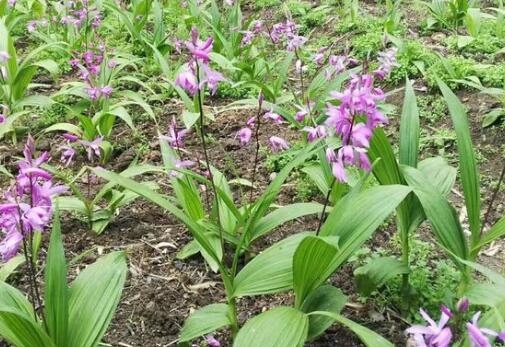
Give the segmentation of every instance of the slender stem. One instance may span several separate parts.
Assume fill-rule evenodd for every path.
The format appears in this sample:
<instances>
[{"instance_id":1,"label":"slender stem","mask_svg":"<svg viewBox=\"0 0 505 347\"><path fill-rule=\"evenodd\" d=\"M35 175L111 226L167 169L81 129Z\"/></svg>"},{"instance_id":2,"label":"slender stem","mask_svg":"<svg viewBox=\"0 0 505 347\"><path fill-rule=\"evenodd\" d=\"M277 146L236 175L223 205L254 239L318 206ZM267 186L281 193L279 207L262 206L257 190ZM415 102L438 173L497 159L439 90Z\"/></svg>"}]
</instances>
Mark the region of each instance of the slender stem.
<instances>
[{"instance_id":1,"label":"slender stem","mask_svg":"<svg viewBox=\"0 0 505 347\"><path fill-rule=\"evenodd\" d=\"M316 235L319 235L325 216L326 210L329 203L331 193L336 182L336 178L334 177L331 184L326 196L325 202L323 208L321 215L319 219L318 226L316 233Z\"/></svg>"},{"instance_id":2,"label":"slender stem","mask_svg":"<svg viewBox=\"0 0 505 347\"><path fill-rule=\"evenodd\" d=\"M258 110L256 118L255 134L255 138L256 144L254 162L252 175L251 184L251 188L249 202L252 203L253 197L254 188L256 176L257 167L259 156L260 143L259 138L259 134L261 118L261 104L259 104Z\"/></svg>"},{"instance_id":3,"label":"slender stem","mask_svg":"<svg viewBox=\"0 0 505 347\"><path fill-rule=\"evenodd\" d=\"M494 191L491 199L488 204L486 212L481 226L480 236L482 239L484 228L488 221L490 213L492 212L493 208L494 201L495 201L499 191L502 183L505 177L505 163L504 165L501 174L499 178L497 186Z\"/></svg>"},{"instance_id":4,"label":"slender stem","mask_svg":"<svg viewBox=\"0 0 505 347\"><path fill-rule=\"evenodd\" d=\"M204 122L205 120L203 108L202 97L202 92L200 88L199 88L197 93L199 109L200 119L200 132L202 147L204 153L204 157L209 176L210 181L214 196L216 206L217 224L219 231L220 240L222 249L224 246L224 242L223 231L221 227L220 219L219 206L219 199L214 181L210 163L206 141L205 130L205 126ZM198 62L195 59L197 82L200 87L200 71Z\"/></svg>"},{"instance_id":5,"label":"slender stem","mask_svg":"<svg viewBox=\"0 0 505 347\"><path fill-rule=\"evenodd\" d=\"M28 253L28 249L26 240L23 237L23 251L28 268L29 284L31 300L31 302L34 312L34 316L35 320L38 320L37 311L37 306L36 302L38 302L38 299L36 299L35 289L34 289L32 277L32 272L31 268L32 262L31 258Z\"/></svg>"}]
</instances>

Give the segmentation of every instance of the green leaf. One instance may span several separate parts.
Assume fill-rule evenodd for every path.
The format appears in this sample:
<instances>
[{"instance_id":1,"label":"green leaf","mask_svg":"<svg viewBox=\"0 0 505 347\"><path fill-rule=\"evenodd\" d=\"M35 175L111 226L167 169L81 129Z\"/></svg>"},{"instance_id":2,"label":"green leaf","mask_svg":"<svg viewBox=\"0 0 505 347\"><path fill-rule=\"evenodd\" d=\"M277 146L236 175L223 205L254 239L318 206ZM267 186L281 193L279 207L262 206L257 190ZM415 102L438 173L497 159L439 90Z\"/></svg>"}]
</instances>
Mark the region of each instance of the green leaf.
<instances>
[{"instance_id":1,"label":"green leaf","mask_svg":"<svg viewBox=\"0 0 505 347\"><path fill-rule=\"evenodd\" d=\"M404 101L400 124L400 143L399 160L400 164L404 164L413 167L417 167L419 144L419 137L420 133L419 128L419 111L417 105L416 97L411 82L407 79L406 84Z\"/></svg>"},{"instance_id":2,"label":"green leaf","mask_svg":"<svg viewBox=\"0 0 505 347\"><path fill-rule=\"evenodd\" d=\"M293 257L293 285L296 297L295 303L295 307L299 308L309 294L323 283L327 279L326 274L333 269L329 269L337 252L337 248L316 236L307 236L298 246Z\"/></svg>"},{"instance_id":3,"label":"green leaf","mask_svg":"<svg viewBox=\"0 0 505 347\"><path fill-rule=\"evenodd\" d=\"M428 219L432 224L434 233L441 245L448 249L457 256L463 259L468 259L468 251L465 236L462 229L455 211L449 203L425 177L419 170L406 166L402 166L404 176L408 183L413 189L421 204Z\"/></svg>"},{"instance_id":4,"label":"green leaf","mask_svg":"<svg viewBox=\"0 0 505 347\"><path fill-rule=\"evenodd\" d=\"M297 203L285 206L282 206L259 220L254 229L252 239L252 241L270 232L279 226L297 218L312 214L317 214L322 213L323 205L316 203Z\"/></svg>"},{"instance_id":5,"label":"green leaf","mask_svg":"<svg viewBox=\"0 0 505 347\"><path fill-rule=\"evenodd\" d=\"M505 116L505 110L501 108L497 109L495 109L484 115L482 123L483 128L484 127L488 127L495 123L500 117Z\"/></svg>"},{"instance_id":6,"label":"green leaf","mask_svg":"<svg viewBox=\"0 0 505 347\"><path fill-rule=\"evenodd\" d=\"M295 251L299 244L309 233L300 233L289 237L273 245L258 255L251 261L239 272L234 281L234 291L233 296L238 297L274 293L290 289L293 285L292 260Z\"/></svg>"},{"instance_id":7,"label":"green leaf","mask_svg":"<svg viewBox=\"0 0 505 347\"><path fill-rule=\"evenodd\" d=\"M505 216L504 216L483 236L478 245L474 246L474 250L478 250L479 249L485 245L490 243L495 240L505 235Z\"/></svg>"},{"instance_id":8,"label":"green leaf","mask_svg":"<svg viewBox=\"0 0 505 347\"><path fill-rule=\"evenodd\" d=\"M69 316L68 301L68 288L66 279L67 273L67 268L63 244L61 238L61 232L59 211L56 207L53 223L45 270L45 291L44 295L45 301L45 315L49 335L58 347L67 345L68 318Z\"/></svg>"},{"instance_id":9,"label":"green leaf","mask_svg":"<svg viewBox=\"0 0 505 347\"><path fill-rule=\"evenodd\" d=\"M199 309L195 311L187 318L181 331L179 340L183 342L185 341L189 341L200 336L213 332L222 327L229 325L230 321L228 317L228 305L221 303L217 304L212 304Z\"/></svg>"},{"instance_id":10,"label":"green leaf","mask_svg":"<svg viewBox=\"0 0 505 347\"><path fill-rule=\"evenodd\" d=\"M374 291L389 280L400 274L406 274L410 272L408 266L398 259L391 257L380 257L378 258L373 258L365 265L357 268L354 272L359 293L363 296L367 297Z\"/></svg>"},{"instance_id":11,"label":"green leaf","mask_svg":"<svg viewBox=\"0 0 505 347\"><path fill-rule=\"evenodd\" d=\"M119 302L128 271L124 252L113 252L99 259L93 264L84 269L70 287L69 296L69 307L68 346L83 347L93 347L98 345L106 331L112 319Z\"/></svg>"},{"instance_id":12,"label":"green leaf","mask_svg":"<svg viewBox=\"0 0 505 347\"><path fill-rule=\"evenodd\" d=\"M82 131L78 126L68 123L58 123L50 126L45 129L44 132L49 133L47 132L58 131L62 131L71 133L76 135L80 137L82 136Z\"/></svg>"},{"instance_id":13,"label":"green leaf","mask_svg":"<svg viewBox=\"0 0 505 347\"><path fill-rule=\"evenodd\" d=\"M15 272L17 268L25 263L25 257L22 255L17 255L5 263L1 265L0 270L0 282L4 282L7 281L8 277Z\"/></svg>"},{"instance_id":14,"label":"green leaf","mask_svg":"<svg viewBox=\"0 0 505 347\"><path fill-rule=\"evenodd\" d=\"M447 103L453 123L457 138L457 143L460 165L461 178L470 227L471 234L472 246L478 244L480 236L480 186L478 169L471 137L470 129L465 108L461 103L457 97L443 81L437 79L439 87Z\"/></svg>"},{"instance_id":15,"label":"green leaf","mask_svg":"<svg viewBox=\"0 0 505 347\"><path fill-rule=\"evenodd\" d=\"M278 307L263 313L247 321L238 334L233 345L235 347L302 347L307 337L308 329L308 318L306 314L296 309L289 307Z\"/></svg>"},{"instance_id":16,"label":"green leaf","mask_svg":"<svg viewBox=\"0 0 505 347\"><path fill-rule=\"evenodd\" d=\"M329 317L338 322L344 325L356 334L364 344L368 347L394 347L394 345L376 333L361 325L338 314L330 312L322 311L310 312L309 315L321 315Z\"/></svg>"},{"instance_id":17,"label":"green leaf","mask_svg":"<svg viewBox=\"0 0 505 347\"><path fill-rule=\"evenodd\" d=\"M312 291L306 298L301 308L302 312L309 313L315 311L325 311L338 314L344 308L347 298L340 289L330 285L324 285ZM320 335L333 324L333 319L329 317L320 315L311 315L309 318L309 324L308 339L312 339Z\"/></svg>"},{"instance_id":18,"label":"green leaf","mask_svg":"<svg viewBox=\"0 0 505 347\"><path fill-rule=\"evenodd\" d=\"M349 193L334 206L326 221L322 226L320 234L324 236L337 236L340 238L339 245L339 252L334 260L333 267L335 269L343 263L349 257L365 242L369 239L374 232L405 198L411 192L411 188L400 185L388 185L370 188L362 192ZM329 272L327 276L332 275Z\"/></svg>"},{"instance_id":19,"label":"green leaf","mask_svg":"<svg viewBox=\"0 0 505 347\"><path fill-rule=\"evenodd\" d=\"M435 157L422 160L418 165L418 169L422 172L428 181L436 188L438 192L444 196L447 196L453 187L456 179L457 171L456 169L448 165L445 159L441 157Z\"/></svg>"}]
</instances>

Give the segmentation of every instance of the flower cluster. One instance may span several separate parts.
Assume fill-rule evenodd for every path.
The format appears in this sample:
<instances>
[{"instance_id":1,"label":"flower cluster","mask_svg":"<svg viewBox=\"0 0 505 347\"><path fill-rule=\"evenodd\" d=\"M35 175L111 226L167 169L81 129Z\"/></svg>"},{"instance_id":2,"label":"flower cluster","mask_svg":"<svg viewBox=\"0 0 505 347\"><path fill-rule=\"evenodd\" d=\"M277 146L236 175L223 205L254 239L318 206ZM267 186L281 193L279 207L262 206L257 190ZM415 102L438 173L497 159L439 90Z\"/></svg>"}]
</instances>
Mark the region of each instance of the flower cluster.
<instances>
[{"instance_id":1,"label":"flower cluster","mask_svg":"<svg viewBox=\"0 0 505 347\"><path fill-rule=\"evenodd\" d=\"M100 12L95 8L89 8L88 0L83 0L80 9L76 2L72 1L66 2L66 6L70 8L69 15L63 16L60 21L61 24L74 26L79 29L86 26L90 24L93 29L98 28L101 24L102 20L102 16Z\"/></svg>"},{"instance_id":2,"label":"flower cluster","mask_svg":"<svg viewBox=\"0 0 505 347\"><path fill-rule=\"evenodd\" d=\"M367 153L371 138L376 127L383 124L387 124L387 118L379 111L377 102L384 99L384 94L381 89L374 87L374 79L372 75L364 74L366 75L353 75L348 86L342 93L338 92L332 92L331 97L341 103L337 106L328 102L326 112L328 117L325 123L327 127L331 128L335 135L342 139L342 145L336 152L328 148L327 157L332 164L332 171L335 178L341 182L348 181L344 167L349 165L358 167L365 170L371 170L371 165Z\"/></svg>"},{"instance_id":3,"label":"flower cluster","mask_svg":"<svg viewBox=\"0 0 505 347\"><path fill-rule=\"evenodd\" d=\"M73 134L67 133L63 135L65 140L65 144L60 147L61 156L60 161L66 166L71 165L76 154L76 150L74 147L75 145L79 145L83 147L86 151L89 162L93 162L94 158L99 159L101 156L100 146L103 141L103 136L96 137L93 141L83 140Z\"/></svg>"},{"instance_id":4,"label":"flower cluster","mask_svg":"<svg viewBox=\"0 0 505 347\"><path fill-rule=\"evenodd\" d=\"M197 29L193 26L191 33L191 41L186 41L185 45L191 56L191 58L185 70L177 76L175 83L178 86L184 89L193 97L199 90L203 90L206 84L212 94L216 94L218 83L224 80L222 74L211 69L209 65L210 58L209 55L213 47L213 38L209 37L206 41L201 41L199 38L199 34ZM179 45L179 49L181 49L183 45Z\"/></svg>"},{"instance_id":5,"label":"flower cluster","mask_svg":"<svg viewBox=\"0 0 505 347\"><path fill-rule=\"evenodd\" d=\"M98 77L101 71L105 66L110 69L114 68L117 63L113 60L109 60L106 65L104 61L105 52L105 48L103 45L99 45L96 51L88 50L81 55L80 58L75 58L70 60L69 63L74 70L80 70L80 76L86 84L85 90L91 101L96 101L101 98L105 99L109 99L114 90L110 85L99 86Z\"/></svg>"},{"instance_id":6,"label":"flower cluster","mask_svg":"<svg viewBox=\"0 0 505 347\"><path fill-rule=\"evenodd\" d=\"M393 47L388 50L384 52L379 53L378 58L380 66L374 71L374 75L378 78L382 79L386 78L390 74L394 67L398 67L401 65L397 63L396 57L398 49L395 47Z\"/></svg>"},{"instance_id":7,"label":"flower cluster","mask_svg":"<svg viewBox=\"0 0 505 347\"><path fill-rule=\"evenodd\" d=\"M9 109L6 105L0 104L1 113L0 114L0 125L6 122L7 116Z\"/></svg>"},{"instance_id":8,"label":"flower cluster","mask_svg":"<svg viewBox=\"0 0 505 347\"><path fill-rule=\"evenodd\" d=\"M245 146L250 142L252 135L252 129L256 127L256 118L251 116L246 123L246 127L240 129L236 136L239 138L241 145ZM269 144L272 151L275 152L288 149L289 145L287 141L280 137L276 136L271 136L269 139ZM280 115L274 112L272 108L263 115L263 119L267 120L279 125L285 123L284 118ZM258 102L261 111L264 99L263 94L260 94Z\"/></svg>"},{"instance_id":9,"label":"flower cluster","mask_svg":"<svg viewBox=\"0 0 505 347\"><path fill-rule=\"evenodd\" d=\"M293 22L288 20L286 22L282 22L274 24L272 28L268 34L270 39L273 43L277 43L284 42L288 51L294 51L303 46L306 42L307 38L298 34L298 28L300 27Z\"/></svg>"},{"instance_id":10,"label":"flower cluster","mask_svg":"<svg viewBox=\"0 0 505 347\"><path fill-rule=\"evenodd\" d=\"M428 324L427 326L419 325L414 325L406 330L407 334L412 334L416 343L417 347L449 347L453 339L453 333L449 324L452 318L456 315L460 316L468 311L469 307L469 302L465 297L456 304L457 313L455 314L449 310L446 306L441 305L441 316L438 324L421 308L420 313L423 318ZM491 329L479 327L478 321L482 312L477 312L472 317L470 321L466 323L467 333L471 343L472 347L492 347L492 341L495 339L505 344L505 332L499 333Z\"/></svg>"},{"instance_id":11,"label":"flower cluster","mask_svg":"<svg viewBox=\"0 0 505 347\"><path fill-rule=\"evenodd\" d=\"M4 194L5 202L0 205L0 230L4 233L5 237L0 244L0 253L4 262L16 255L25 237L36 231L42 232L47 227L51 220L53 211L52 204L52 198L67 191L66 186L54 185L52 179L52 175L40 167L49 160L49 156L47 152L42 153L39 157L34 158L35 148L33 137L29 136L23 152L25 158L18 163L19 173L16 179L15 185Z\"/></svg>"},{"instance_id":12,"label":"flower cluster","mask_svg":"<svg viewBox=\"0 0 505 347\"><path fill-rule=\"evenodd\" d=\"M241 43L242 47L250 45L254 39L255 38L263 31L263 22L260 20L256 20L251 23L251 24L248 30L244 31Z\"/></svg>"}]
</instances>

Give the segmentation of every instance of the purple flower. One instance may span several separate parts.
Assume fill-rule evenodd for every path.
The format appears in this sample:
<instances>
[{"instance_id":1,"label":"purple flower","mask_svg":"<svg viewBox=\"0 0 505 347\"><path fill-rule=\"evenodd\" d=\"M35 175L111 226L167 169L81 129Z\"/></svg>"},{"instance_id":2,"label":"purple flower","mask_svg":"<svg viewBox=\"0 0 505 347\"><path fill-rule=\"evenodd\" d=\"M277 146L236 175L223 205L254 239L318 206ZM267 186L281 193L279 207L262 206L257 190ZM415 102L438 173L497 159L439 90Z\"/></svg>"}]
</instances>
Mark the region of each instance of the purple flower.
<instances>
[{"instance_id":1,"label":"purple flower","mask_svg":"<svg viewBox=\"0 0 505 347\"><path fill-rule=\"evenodd\" d=\"M368 148L370 140L373 134L371 129L366 126L366 125L362 123L357 123L359 124L354 125L351 135L351 143L355 146L359 147Z\"/></svg>"},{"instance_id":2,"label":"purple flower","mask_svg":"<svg viewBox=\"0 0 505 347\"><path fill-rule=\"evenodd\" d=\"M94 101L98 100L101 94L100 89L95 87L89 87L91 88L86 88L86 92L91 100Z\"/></svg>"},{"instance_id":3,"label":"purple flower","mask_svg":"<svg viewBox=\"0 0 505 347\"><path fill-rule=\"evenodd\" d=\"M76 69L78 66L80 62L79 59L73 58L75 59L71 59L69 62L69 63L73 69Z\"/></svg>"},{"instance_id":4,"label":"purple flower","mask_svg":"<svg viewBox=\"0 0 505 347\"><path fill-rule=\"evenodd\" d=\"M326 132L326 128L321 125L314 128L312 127L305 127L301 130L308 132L307 138L308 142L312 142L319 138L323 138L326 137L327 133Z\"/></svg>"},{"instance_id":5,"label":"purple flower","mask_svg":"<svg viewBox=\"0 0 505 347\"><path fill-rule=\"evenodd\" d=\"M6 119L6 116L4 114L0 114L0 125L4 123L5 123Z\"/></svg>"},{"instance_id":6,"label":"purple flower","mask_svg":"<svg viewBox=\"0 0 505 347\"><path fill-rule=\"evenodd\" d=\"M196 94L199 89L197 79L193 72L189 70L186 70L178 75L175 82L175 85L180 87L184 89L192 96Z\"/></svg>"},{"instance_id":7,"label":"purple flower","mask_svg":"<svg viewBox=\"0 0 505 347\"><path fill-rule=\"evenodd\" d=\"M244 128L243 128L237 133L237 137L239 138L241 145L246 145L250 142L252 134L252 130L250 128L246 127Z\"/></svg>"},{"instance_id":8,"label":"purple flower","mask_svg":"<svg viewBox=\"0 0 505 347\"><path fill-rule=\"evenodd\" d=\"M175 117L173 117L171 122L168 128L168 135L162 135L159 137L161 141L162 140L168 141L169 145L173 148L176 149L183 148L184 146L184 139L187 134L190 131L186 129L180 129L182 130L177 129L177 123L175 119Z\"/></svg>"},{"instance_id":9,"label":"purple flower","mask_svg":"<svg viewBox=\"0 0 505 347\"><path fill-rule=\"evenodd\" d=\"M20 248L23 238L22 234L16 230L12 230L7 233L5 237L0 244L0 253L4 262L6 262L16 255Z\"/></svg>"},{"instance_id":10,"label":"purple flower","mask_svg":"<svg viewBox=\"0 0 505 347\"><path fill-rule=\"evenodd\" d=\"M253 128L255 125L256 119L255 117L251 117L247 120L246 124L248 127Z\"/></svg>"},{"instance_id":11,"label":"purple flower","mask_svg":"<svg viewBox=\"0 0 505 347\"><path fill-rule=\"evenodd\" d=\"M35 21L29 21L27 24L27 29L29 33L30 31L30 33L35 31L37 27L37 22Z\"/></svg>"},{"instance_id":12,"label":"purple flower","mask_svg":"<svg viewBox=\"0 0 505 347\"><path fill-rule=\"evenodd\" d=\"M213 38L209 37L205 42L199 41L199 34L197 28L193 26L192 31L192 38L191 42L186 42L185 44L195 60L201 60L205 63L209 63L209 55L212 50L213 46Z\"/></svg>"},{"instance_id":13,"label":"purple flower","mask_svg":"<svg viewBox=\"0 0 505 347\"><path fill-rule=\"evenodd\" d=\"M205 73L205 79L201 82L203 83L201 84L206 83L208 87L211 91L212 96L213 95L215 94L217 90L218 82L225 80L222 74L209 68L208 65L204 64L203 69Z\"/></svg>"},{"instance_id":14,"label":"purple flower","mask_svg":"<svg viewBox=\"0 0 505 347\"><path fill-rule=\"evenodd\" d=\"M92 141L80 140L79 143L86 149L89 162L90 161L92 161L94 157L99 158L100 158L101 155L100 146L103 141L103 136L101 136L96 138Z\"/></svg>"},{"instance_id":15,"label":"purple flower","mask_svg":"<svg viewBox=\"0 0 505 347\"><path fill-rule=\"evenodd\" d=\"M16 2L16 0L8 0L8 4L10 8L11 6L11 8L15 6Z\"/></svg>"},{"instance_id":16,"label":"purple flower","mask_svg":"<svg viewBox=\"0 0 505 347\"><path fill-rule=\"evenodd\" d=\"M105 97L103 98L108 99L111 95L113 92L113 88L110 86L106 86L102 88L101 87L100 93Z\"/></svg>"},{"instance_id":17,"label":"purple flower","mask_svg":"<svg viewBox=\"0 0 505 347\"><path fill-rule=\"evenodd\" d=\"M93 64L94 60L94 53L91 51L88 51L84 52L82 57L84 61L87 65L89 65Z\"/></svg>"},{"instance_id":18,"label":"purple flower","mask_svg":"<svg viewBox=\"0 0 505 347\"><path fill-rule=\"evenodd\" d=\"M118 65L117 61L113 60L110 60L107 64L108 67L112 69Z\"/></svg>"},{"instance_id":19,"label":"purple flower","mask_svg":"<svg viewBox=\"0 0 505 347\"><path fill-rule=\"evenodd\" d=\"M380 64L377 70L374 71L374 75L380 79L383 79L390 74L394 67L401 66L397 63L396 56L398 49L394 47L384 52L378 53L378 59Z\"/></svg>"},{"instance_id":20,"label":"purple flower","mask_svg":"<svg viewBox=\"0 0 505 347\"><path fill-rule=\"evenodd\" d=\"M414 338L419 347L449 347L452 337L452 333L450 328L445 326L451 317L442 311L440 320L438 324L422 309L420 309L421 316L428 322L428 326L415 325L406 330L408 334L414 334Z\"/></svg>"},{"instance_id":21,"label":"purple flower","mask_svg":"<svg viewBox=\"0 0 505 347\"><path fill-rule=\"evenodd\" d=\"M498 333L490 329L484 328L480 328L478 325L478 321L480 317L481 312L479 311L473 316L471 321L466 324L468 332L469 337L473 347L490 347L493 345L489 341L488 336L495 337L500 335Z\"/></svg>"},{"instance_id":22,"label":"purple flower","mask_svg":"<svg viewBox=\"0 0 505 347\"><path fill-rule=\"evenodd\" d=\"M69 133L64 133L63 135L64 139L68 141L69 142L76 142L79 138L79 137L73 134Z\"/></svg>"},{"instance_id":23,"label":"purple flower","mask_svg":"<svg viewBox=\"0 0 505 347\"><path fill-rule=\"evenodd\" d=\"M194 161L186 160L180 161L182 160L176 159L172 159L173 162L176 169L180 170L184 169L188 169L192 167L196 164ZM169 174L170 176L175 177L181 178L182 177L182 173L177 171L178 170L171 170Z\"/></svg>"},{"instance_id":24,"label":"purple flower","mask_svg":"<svg viewBox=\"0 0 505 347\"><path fill-rule=\"evenodd\" d=\"M469 302L468 298L464 297L462 298L460 298L456 305L457 310L461 313L464 313L468 311L470 303Z\"/></svg>"},{"instance_id":25,"label":"purple flower","mask_svg":"<svg viewBox=\"0 0 505 347\"><path fill-rule=\"evenodd\" d=\"M347 180L347 178L343 163L342 162L339 158L338 160L332 163L332 173L335 178L340 182L346 182Z\"/></svg>"},{"instance_id":26,"label":"purple flower","mask_svg":"<svg viewBox=\"0 0 505 347\"><path fill-rule=\"evenodd\" d=\"M214 337L214 336L209 335L206 337L206 341L209 347L221 347L221 345L219 341L215 338Z\"/></svg>"},{"instance_id":27,"label":"purple flower","mask_svg":"<svg viewBox=\"0 0 505 347\"><path fill-rule=\"evenodd\" d=\"M329 163L334 163L338 161L338 158L335 152L336 151L330 148L327 148L326 151L326 157Z\"/></svg>"},{"instance_id":28,"label":"purple flower","mask_svg":"<svg viewBox=\"0 0 505 347\"><path fill-rule=\"evenodd\" d=\"M0 63L3 64L8 63L6 62L10 59L10 55L5 51L0 51Z\"/></svg>"},{"instance_id":29,"label":"purple flower","mask_svg":"<svg viewBox=\"0 0 505 347\"><path fill-rule=\"evenodd\" d=\"M318 65L323 65L324 61L325 53L327 50L326 46L322 48L320 48L317 53L313 56L312 60Z\"/></svg>"},{"instance_id":30,"label":"purple flower","mask_svg":"<svg viewBox=\"0 0 505 347\"><path fill-rule=\"evenodd\" d=\"M271 136L269 140L270 145L273 152L277 152L281 150L285 150L289 148L289 144L283 139L279 137L275 136Z\"/></svg>"},{"instance_id":31,"label":"purple flower","mask_svg":"<svg viewBox=\"0 0 505 347\"><path fill-rule=\"evenodd\" d=\"M65 167L67 167L71 164L76 153L76 152L72 147L68 146L64 146L60 147L60 149L62 152L60 160L63 164L64 162Z\"/></svg>"},{"instance_id":32,"label":"purple flower","mask_svg":"<svg viewBox=\"0 0 505 347\"><path fill-rule=\"evenodd\" d=\"M271 120L275 123L277 124L281 124L284 123L284 118L272 110L270 110L264 114L263 118Z\"/></svg>"}]
</instances>

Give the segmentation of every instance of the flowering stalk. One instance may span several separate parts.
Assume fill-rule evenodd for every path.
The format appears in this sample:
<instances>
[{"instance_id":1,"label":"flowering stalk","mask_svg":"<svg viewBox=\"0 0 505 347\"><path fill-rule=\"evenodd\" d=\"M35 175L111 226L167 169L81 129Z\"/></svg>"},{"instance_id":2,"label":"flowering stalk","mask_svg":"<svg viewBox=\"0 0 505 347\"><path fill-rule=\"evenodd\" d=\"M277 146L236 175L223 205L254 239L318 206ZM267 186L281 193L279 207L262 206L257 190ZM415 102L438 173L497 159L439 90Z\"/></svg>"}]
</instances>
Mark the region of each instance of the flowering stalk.
<instances>
[{"instance_id":1,"label":"flowering stalk","mask_svg":"<svg viewBox=\"0 0 505 347\"><path fill-rule=\"evenodd\" d=\"M259 136L259 132L261 124L261 114L262 106L264 98L263 94L260 91L260 95L258 101L258 109L256 117L255 132L255 139L256 143L254 160L251 184L250 198L249 200L251 204L253 200L254 183L255 184L257 166L259 157L260 141Z\"/></svg>"}]
</instances>

